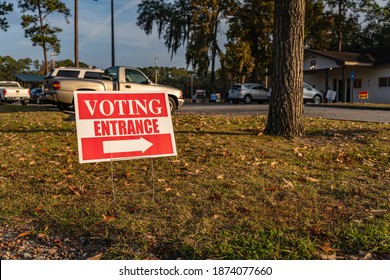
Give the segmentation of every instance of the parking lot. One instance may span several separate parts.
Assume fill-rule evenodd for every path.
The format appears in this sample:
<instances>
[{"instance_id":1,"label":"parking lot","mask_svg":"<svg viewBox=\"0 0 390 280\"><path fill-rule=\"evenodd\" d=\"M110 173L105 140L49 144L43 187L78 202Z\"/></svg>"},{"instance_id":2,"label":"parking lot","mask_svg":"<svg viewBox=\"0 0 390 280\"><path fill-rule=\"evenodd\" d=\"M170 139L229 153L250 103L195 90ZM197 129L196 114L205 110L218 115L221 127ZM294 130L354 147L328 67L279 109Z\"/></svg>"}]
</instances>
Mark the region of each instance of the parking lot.
<instances>
[{"instance_id":1,"label":"parking lot","mask_svg":"<svg viewBox=\"0 0 390 280\"><path fill-rule=\"evenodd\" d=\"M373 109L369 110L365 109L355 109L334 107L330 108L328 107L305 105L304 108L304 114L308 117L318 117L322 118L333 119L357 121L378 122L390 123L390 110L381 110ZM252 115L259 114L264 115L268 114L269 104L241 104L219 103L186 103L179 114L195 113L202 114L215 114L238 115Z\"/></svg>"}]
</instances>

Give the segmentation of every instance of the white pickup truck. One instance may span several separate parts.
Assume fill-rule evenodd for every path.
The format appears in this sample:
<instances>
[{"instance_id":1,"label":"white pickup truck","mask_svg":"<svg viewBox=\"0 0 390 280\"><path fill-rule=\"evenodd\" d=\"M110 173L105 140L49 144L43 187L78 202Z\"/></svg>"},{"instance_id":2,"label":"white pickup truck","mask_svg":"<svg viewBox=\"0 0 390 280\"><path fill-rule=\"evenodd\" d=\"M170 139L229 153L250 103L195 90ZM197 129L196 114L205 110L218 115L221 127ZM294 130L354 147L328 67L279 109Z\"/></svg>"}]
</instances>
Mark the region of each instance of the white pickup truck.
<instances>
[{"instance_id":1,"label":"white pickup truck","mask_svg":"<svg viewBox=\"0 0 390 280\"><path fill-rule=\"evenodd\" d=\"M22 105L26 105L28 102L30 98L30 90L26 88L21 87L19 83L14 81L0 81L0 103L5 102L10 103L19 101Z\"/></svg>"},{"instance_id":2,"label":"white pickup truck","mask_svg":"<svg viewBox=\"0 0 390 280\"><path fill-rule=\"evenodd\" d=\"M46 76L44 82L44 92L47 99L62 109L73 106L73 95L74 91L105 91L110 92L121 91L132 92L136 93L149 90L154 91L159 91L167 93L171 112L173 114L176 109L180 109L184 105L183 93L180 89L152 83L148 77L138 69L122 66L115 66L104 70L106 71L89 69L89 75L86 75L86 69L78 69L79 73L72 76L68 73L64 74L71 69L62 69L62 73L55 69ZM72 69L74 72L76 69Z\"/></svg>"}]
</instances>

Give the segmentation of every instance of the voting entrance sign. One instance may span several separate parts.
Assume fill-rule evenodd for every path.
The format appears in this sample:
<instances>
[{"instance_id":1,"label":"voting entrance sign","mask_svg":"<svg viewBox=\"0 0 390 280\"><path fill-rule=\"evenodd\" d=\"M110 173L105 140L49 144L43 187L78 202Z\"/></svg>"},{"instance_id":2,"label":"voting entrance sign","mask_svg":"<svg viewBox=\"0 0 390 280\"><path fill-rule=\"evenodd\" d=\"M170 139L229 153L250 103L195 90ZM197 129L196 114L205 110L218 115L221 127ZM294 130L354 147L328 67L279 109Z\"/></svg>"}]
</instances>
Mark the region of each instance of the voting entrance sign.
<instances>
[{"instance_id":1,"label":"voting entrance sign","mask_svg":"<svg viewBox=\"0 0 390 280\"><path fill-rule=\"evenodd\" d=\"M176 156L177 154L167 93L162 93L150 92L146 93L110 92L99 92L75 91L74 98L79 156L79 163L97 162L115 160L122 160L142 158L149 158L169 156Z\"/></svg>"}]
</instances>

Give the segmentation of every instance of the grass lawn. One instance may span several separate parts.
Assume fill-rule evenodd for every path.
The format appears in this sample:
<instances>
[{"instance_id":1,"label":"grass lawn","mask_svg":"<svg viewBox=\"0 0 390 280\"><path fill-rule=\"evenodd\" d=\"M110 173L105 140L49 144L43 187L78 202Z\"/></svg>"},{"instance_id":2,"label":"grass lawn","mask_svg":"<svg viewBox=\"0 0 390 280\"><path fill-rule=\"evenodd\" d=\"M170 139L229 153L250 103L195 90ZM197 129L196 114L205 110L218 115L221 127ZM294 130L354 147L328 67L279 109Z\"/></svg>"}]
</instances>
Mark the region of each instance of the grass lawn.
<instances>
[{"instance_id":1,"label":"grass lawn","mask_svg":"<svg viewBox=\"0 0 390 280\"><path fill-rule=\"evenodd\" d=\"M0 223L12 227L27 227L35 234L43 233L48 235L60 232L70 238L85 238L107 242L109 246L101 258L108 259L314 259L363 253L388 255L390 250L390 124L385 124L339 121L305 117L306 137L292 140L262 135L266 120L265 116L206 116L182 113L173 116L178 157L86 164L79 165L76 128L73 116L60 112L47 110L43 107L1 105L0 113ZM151 191L155 188L154 201Z\"/></svg>"}]
</instances>

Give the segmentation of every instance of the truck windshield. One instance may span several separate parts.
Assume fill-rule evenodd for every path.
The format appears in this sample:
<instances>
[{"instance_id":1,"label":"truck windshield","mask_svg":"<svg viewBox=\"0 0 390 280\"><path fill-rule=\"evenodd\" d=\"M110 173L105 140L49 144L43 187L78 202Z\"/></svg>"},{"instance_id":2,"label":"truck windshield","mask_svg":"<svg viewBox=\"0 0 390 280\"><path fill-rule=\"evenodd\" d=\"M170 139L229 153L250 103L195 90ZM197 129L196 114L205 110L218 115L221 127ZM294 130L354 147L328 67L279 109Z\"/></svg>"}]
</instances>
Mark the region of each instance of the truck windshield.
<instances>
[{"instance_id":1,"label":"truck windshield","mask_svg":"<svg viewBox=\"0 0 390 280\"><path fill-rule=\"evenodd\" d=\"M112 67L107 69L106 69L104 73L106 75L111 77L113 81L117 81L118 79L118 67Z\"/></svg>"}]
</instances>

